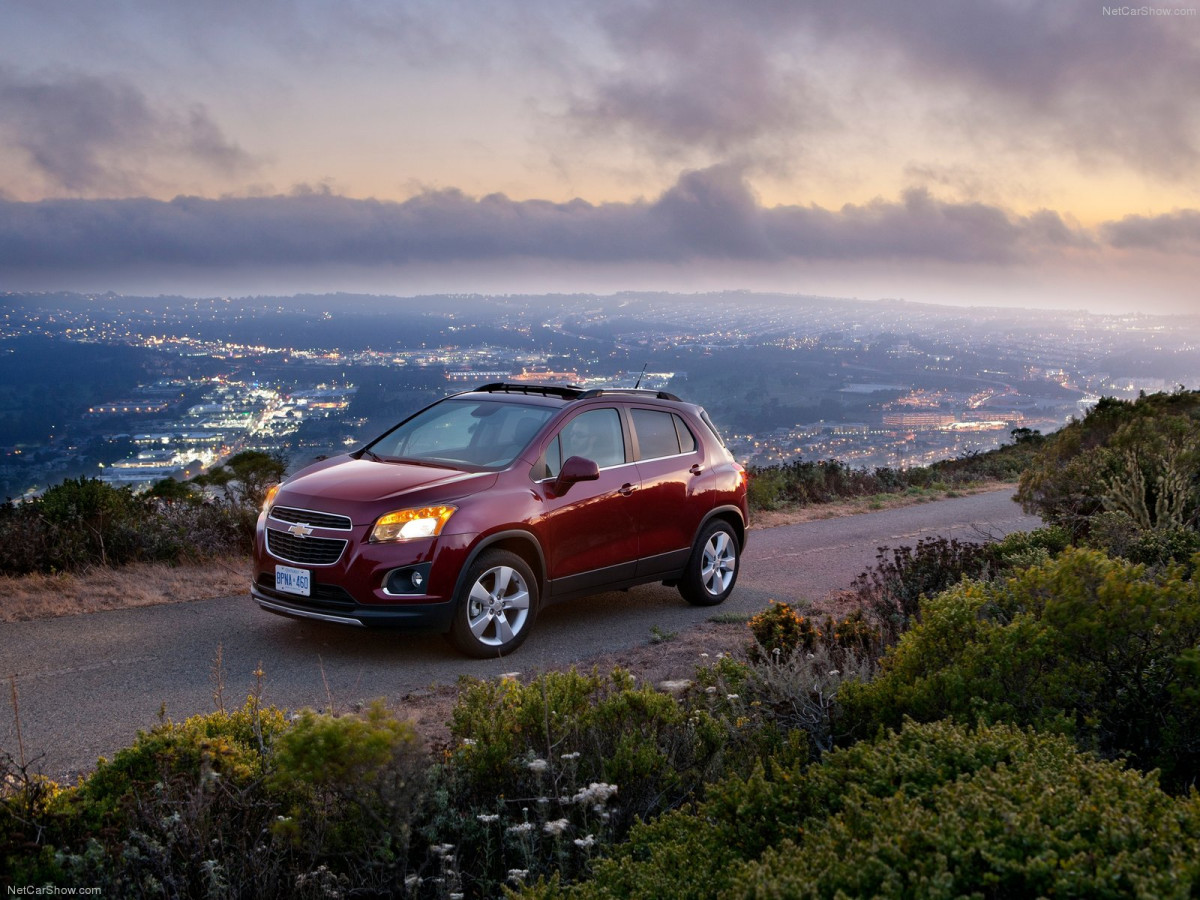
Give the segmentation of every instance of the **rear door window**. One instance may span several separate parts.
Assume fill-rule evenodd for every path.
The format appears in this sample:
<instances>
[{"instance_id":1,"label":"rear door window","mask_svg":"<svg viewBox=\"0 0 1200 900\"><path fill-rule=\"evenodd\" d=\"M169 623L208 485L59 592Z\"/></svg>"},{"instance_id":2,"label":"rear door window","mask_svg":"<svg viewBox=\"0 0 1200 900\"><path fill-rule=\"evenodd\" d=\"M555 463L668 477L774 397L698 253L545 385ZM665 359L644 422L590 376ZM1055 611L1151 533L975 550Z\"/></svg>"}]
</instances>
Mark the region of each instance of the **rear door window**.
<instances>
[{"instance_id":1,"label":"rear door window","mask_svg":"<svg viewBox=\"0 0 1200 900\"><path fill-rule=\"evenodd\" d=\"M679 440L671 412L633 408L631 415L640 453L640 459L652 459L680 454Z\"/></svg>"}]
</instances>

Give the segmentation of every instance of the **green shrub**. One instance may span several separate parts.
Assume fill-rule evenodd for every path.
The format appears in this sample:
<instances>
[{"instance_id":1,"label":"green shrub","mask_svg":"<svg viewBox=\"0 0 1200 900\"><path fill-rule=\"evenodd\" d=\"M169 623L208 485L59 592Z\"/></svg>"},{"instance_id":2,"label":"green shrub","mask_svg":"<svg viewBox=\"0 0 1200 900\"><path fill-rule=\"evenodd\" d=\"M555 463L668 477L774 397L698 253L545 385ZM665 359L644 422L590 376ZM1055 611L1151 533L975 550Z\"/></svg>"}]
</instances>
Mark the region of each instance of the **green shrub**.
<instances>
[{"instance_id":1,"label":"green shrub","mask_svg":"<svg viewBox=\"0 0 1200 900\"><path fill-rule=\"evenodd\" d=\"M267 779L268 793L287 809L272 825L273 836L288 842L296 855L312 870L332 861L336 872L347 875L356 886L393 891L405 878L414 820L419 820L425 798L426 757L422 742L410 722L398 720L378 700L361 715L331 716L304 710L275 742L270 758L271 771Z\"/></svg>"},{"instance_id":2,"label":"green shrub","mask_svg":"<svg viewBox=\"0 0 1200 900\"><path fill-rule=\"evenodd\" d=\"M48 489L42 497L18 505L6 504L0 512L0 570L7 574L72 570L94 565L120 565L138 558L141 547L139 531L147 514L147 505L128 488L115 488L99 480L80 477Z\"/></svg>"},{"instance_id":3,"label":"green shrub","mask_svg":"<svg viewBox=\"0 0 1200 900\"><path fill-rule=\"evenodd\" d=\"M848 684L839 695L847 734L869 735L881 726L897 727L905 715L924 722L952 716L962 721L1011 722L1073 735L1082 747L1109 757L1126 757L1142 769L1162 768L1165 784L1174 789L1192 782L1200 773L1200 706L1182 700L1199 683L1184 654L1200 642L1200 584L1174 569L1159 577L1148 576L1144 568L1091 551L1069 549L1056 559L995 583L965 582L922 603L920 620L883 659L880 674L870 684Z\"/></svg>"},{"instance_id":4,"label":"green shrub","mask_svg":"<svg viewBox=\"0 0 1200 900\"><path fill-rule=\"evenodd\" d=\"M197 560L219 555L250 552L255 514L247 509L209 502L169 501L133 494L128 487L116 488L98 480L82 478L67 481L48 490L43 497L17 505L10 503L0 506L0 574L19 575L35 572L77 571L93 566L117 566L137 561L170 561Z\"/></svg>"},{"instance_id":5,"label":"green shrub","mask_svg":"<svg viewBox=\"0 0 1200 900\"><path fill-rule=\"evenodd\" d=\"M451 724L455 745L440 768L437 806L424 831L427 840L455 843L457 858L472 861L461 873L463 889L484 896L496 895L501 887L556 874L570 881L585 872L592 857L625 836L635 821L663 813L695 797L729 765L757 751L750 717L741 721L725 695L701 689L680 700L636 682L630 674L619 669L606 676L575 671L544 673L523 686L513 677L490 681L463 680ZM725 672L735 677L737 667L731 663Z\"/></svg>"},{"instance_id":6,"label":"green shrub","mask_svg":"<svg viewBox=\"0 0 1200 900\"><path fill-rule=\"evenodd\" d=\"M1159 789L1153 779L1079 753L1068 740L1004 726L977 729L943 722L922 725L909 723L900 731L829 754L820 765L780 764L712 786L704 803L635 827L629 841L595 864L591 878L577 885L543 884L522 896L590 900L623 898L768 897L1140 896L1187 897L1200 873L1192 849L1200 833L1200 799L1174 800Z\"/></svg>"},{"instance_id":7,"label":"green shrub","mask_svg":"<svg viewBox=\"0 0 1200 900\"><path fill-rule=\"evenodd\" d=\"M1015 570L1046 561L1069 546L1069 536L1063 528L1052 526L1028 532L1015 532L996 542L986 544L939 537L920 539L915 547L879 548L876 567L856 577L851 588L860 608L868 610L882 627L885 642L893 641L919 618L922 599L946 589L965 578L976 579L1001 577Z\"/></svg>"},{"instance_id":8,"label":"green shrub","mask_svg":"<svg viewBox=\"0 0 1200 900\"><path fill-rule=\"evenodd\" d=\"M725 726L702 709L690 709L648 685L638 685L627 671L616 669L608 677L571 671L546 673L523 685L511 678L487 681L464 679L450 725L456 744L450 759L472 804L494 806L497 797L564 796L595 782L619 785L619 805L612 812L615 830L623 833L635 817L648 815L681 803L700 784L726 742Z\"/></svg>"},{"instance_id":9,"label":"green shrub","mask_svg":"<svg viewBox=\"0 0 1200 900\"><path fill-rule=\"evenodd\" d=\"M132 745L117 752L111 760L101 758L96 768L68 798L70 806L90 828L119 826L131 812L130 803L148 794L155 785L182 782L189 788L204 780L246 785L265 773L265 753L287 726L283 711L273 707L263 708L251 697L241 709L190 717L181 723L167 721L147 731L140 732Z\"/></svg>"},{"instance_id":10,"label":"green shrub","mask_svg":"<svg viewBox=\"0 0 1200 900\"><path fill-rule=\"evenodd\" d=\"M287 726L282 711L261 707L252 699L239 710L192 717L181 723L167 722L139 735L133 744L104 761L79 786L56 792L38 820L24 823L40 851L31 853L29 847L6 860L19 883L90 884L113 896L151 896L156 892L179 896L202 896L220 880L232 878L267 892L278 881L280 866L268 847L260 848L276 807L259 790L264 770L264 752Z\"/></svg>"},{"instance_id":11,"label":"green shrub","mask_svg":"<svg viewBox=\"0 0 1200 900\"><path fill-rule=\"evenodd\" d=\"M290 719L277 709L263 709L252 697L241 710L192 717L181 723L165 723L141 735L74 788L58 791L34 779L0 800L0 857L20 884L95 885L108 897L323 897L352 887L382 895L401 893L409 873L412 823L422 815L428 762L411 724L395 720L378 702L362 715L324 716L306 712Z\"/></svg>"},{"instance_id":12,"label":"green shrub","mask_svg":"<svg viewBox=\"0 0 1200 900\"><path fill-rule=\"evenodd\" d=\"M749 619L748 626L755 640L754 650L761 655L785 653L789 654L798 650L811 651L822 637L822 633L813 620L802 615L790 604L771 601L771 606Z\"/></svg>"},{"instance_id":13,"label":"green shrub","mask_svg":"<svg viewBox=\"0 0 1200 900\"><path fill-rule=\"evenodd\" d=\"M760 861L740 869L728 897L762 898L905 897L1004 897L1183 898L1193 896L1200 873L1193 847L1200 836L1200 803L1195 796L1186 802L1173 799L1159 789L1154 779L1078 753L1065 739L992 728L975 733L937 726L909 726L903 734L859 751L850 783L841 783L836 812L824 821L811 821L803 835L766 851ZM905 747L916 736L936 742L931 755L927 746ZM919 766L895 778L915 749ZM894 775L880 786L876 768ZM820 784L826 772L815 772L812 780Z\"/></svg>"},{"instance_id":14,"label":"green shrub","mask_svg":"<svg viewBox=\"0 0 1200 900\"><path fill-rule=\"evenodd\" d=\"M876 566L856 578L851 587L861 606L871 612L882 625L887 635L893 639L919 617L921 599L945 589L966 577L978 577L987 572L991 558L987 545L937 537L920 539L915 547L879 548Z\"/></svg>"}]
</instances>

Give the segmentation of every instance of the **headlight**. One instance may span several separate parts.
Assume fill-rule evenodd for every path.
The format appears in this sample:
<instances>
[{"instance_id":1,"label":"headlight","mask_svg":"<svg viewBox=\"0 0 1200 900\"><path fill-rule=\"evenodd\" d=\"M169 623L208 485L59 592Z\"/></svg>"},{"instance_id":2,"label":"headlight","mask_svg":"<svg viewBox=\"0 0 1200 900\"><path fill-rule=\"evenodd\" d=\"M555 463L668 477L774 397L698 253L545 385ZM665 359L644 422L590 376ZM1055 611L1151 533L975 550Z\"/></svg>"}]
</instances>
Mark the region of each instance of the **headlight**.
<instances>
[{"instance_id":1,"label":"headlight","mask_svg":"<svg viewBox=\"0 0 1200 900\"><path fill-rule=\"evenodd\" d=\"M271 486L267 489L261 509L264 513L269 509L280 488L279 483Z\"/></svg>"},{"instance_id":2,"label":"headlight","mask_svg":"<svg viewBox=\"0 0 1200 900\"><path fill-rule=\"evenodd\" d=\"M386 542L431 537L439 535L447 521L455 511L456 507L450 506L434 506L393 511L381 517L376 523L370 535L370 542Z\"/></svg>"}]
</instances>

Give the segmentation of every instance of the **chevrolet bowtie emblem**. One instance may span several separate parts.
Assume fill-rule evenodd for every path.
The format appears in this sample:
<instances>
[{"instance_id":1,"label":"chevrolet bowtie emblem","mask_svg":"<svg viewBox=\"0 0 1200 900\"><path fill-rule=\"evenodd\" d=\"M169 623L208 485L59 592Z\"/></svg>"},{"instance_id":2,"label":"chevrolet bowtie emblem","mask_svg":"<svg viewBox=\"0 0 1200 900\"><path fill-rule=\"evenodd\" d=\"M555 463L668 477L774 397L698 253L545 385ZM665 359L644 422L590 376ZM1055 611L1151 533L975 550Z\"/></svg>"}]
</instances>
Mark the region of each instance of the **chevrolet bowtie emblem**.
<instances>
[{"instance_id":1,"label":"chevrolet bowtie emblem","mask_svg":"<svg viewBox=\"0 0 1200 900\"><path fill-rule=\"evenodd\" d=\"M309 536L313 533L314 529L306 524L298 523L290 526L287 530L290 533L301 538L305 538Z\"/></svg>"}]
</instances>

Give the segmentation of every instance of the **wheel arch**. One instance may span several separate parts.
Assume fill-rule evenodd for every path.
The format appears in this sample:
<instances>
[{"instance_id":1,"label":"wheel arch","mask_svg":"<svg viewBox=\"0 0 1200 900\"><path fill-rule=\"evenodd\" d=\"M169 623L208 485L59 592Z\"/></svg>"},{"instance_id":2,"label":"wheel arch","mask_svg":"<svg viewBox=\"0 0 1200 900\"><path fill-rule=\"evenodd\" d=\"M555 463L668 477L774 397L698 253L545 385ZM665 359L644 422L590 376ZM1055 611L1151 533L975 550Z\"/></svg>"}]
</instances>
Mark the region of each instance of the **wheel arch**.
<instances>
[{"instance_id":1,"label":"wheel arch","mask_svg":"<svg viewBox=\"0 0 1200 900\"><path fill-rule=\"evenodd\" d=\"M519 556L528 564L537 582L538 602L541 606L546 577L544 554L535 536L529 532L518 529L497 532L487 536L473 548L459 570L452 598L455 604L458 603L468 571L483 553L494 549L506 550Z\"/></svg>"},{"instance_id":2,"label":"wheel arch","mask_svg":"<svg viewBox=\"0 0 1200 900\"><path fill-rule=\"evenodd\" d=\"M722 506L711 510L699 524L693 536L693 545L703 530L716 520L722 520L731 526L737 539L739 551L743 551L746 544L747 528L745 520L740 509L735 506Z\"/></svg>"}]
</instances>

